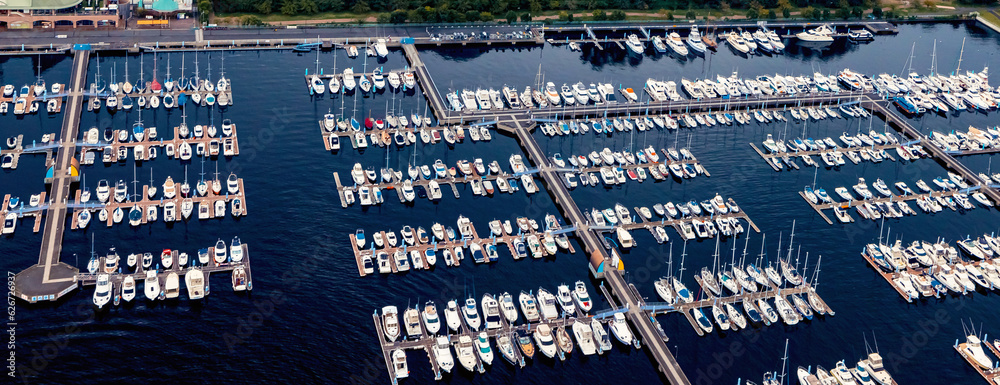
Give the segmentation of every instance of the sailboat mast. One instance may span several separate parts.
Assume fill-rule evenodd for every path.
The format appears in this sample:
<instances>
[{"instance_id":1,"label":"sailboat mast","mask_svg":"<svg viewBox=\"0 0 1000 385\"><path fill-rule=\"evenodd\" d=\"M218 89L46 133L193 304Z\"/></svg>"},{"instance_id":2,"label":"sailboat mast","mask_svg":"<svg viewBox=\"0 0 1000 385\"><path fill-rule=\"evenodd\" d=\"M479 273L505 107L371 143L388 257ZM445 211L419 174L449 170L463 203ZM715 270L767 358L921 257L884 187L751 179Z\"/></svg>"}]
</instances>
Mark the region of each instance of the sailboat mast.
<instances>
[{"instance_id":1,"label":"sailboat mast","mask_svg":"<svg viewBox=\"0 0 1000 385\"><path fill-rule=\"evenodd\" d=\"M964 47L966 39L964 38L963 37L963 41L957 66L955 71L957 75L960 70L960 68L962 61L964 53Z\"/></svg>"}]
</instances>

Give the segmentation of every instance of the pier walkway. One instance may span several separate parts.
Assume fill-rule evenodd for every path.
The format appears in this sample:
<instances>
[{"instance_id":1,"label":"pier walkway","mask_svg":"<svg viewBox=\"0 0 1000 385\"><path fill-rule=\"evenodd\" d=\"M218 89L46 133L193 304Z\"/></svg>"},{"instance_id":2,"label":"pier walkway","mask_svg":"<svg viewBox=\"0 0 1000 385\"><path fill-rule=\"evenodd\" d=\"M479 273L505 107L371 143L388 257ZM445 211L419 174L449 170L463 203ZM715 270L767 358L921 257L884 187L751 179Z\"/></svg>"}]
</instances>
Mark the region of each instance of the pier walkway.
<instances>
[{"instance_id":1,"label":"pier walkway","mask_svg":"<svg viewBox=\"0 0 1000 385\"><path fill-rule=\"evenodd\" d=\"M626 309L626 316L638 332L647 349L657 363L658 369L670 384L687 384L691 383L668 348L652 318L641 310L641 299L627 285L617 268L604 268L605 265L611 265L610 258L595 234L591 232L583 214L562 183L557 173L550 167L548 159L530 132L530 127L523 126L519 120L513 120L517 140L534 165L541 168L539 175L543 180L555 203L570 222L576 225L576 234L583 244L591 264L591 269L596 273L600 271L614 294Z\"/></svg>"},{"instance_id":2,"label":"pier walkway","mask_svg":"<svg viewBox=\"0 0 1000 385\"><path fill-rule=\"evenodd\" d=\"M873 99L867 95L860 104L864 108L870 110L872 114L884 119L892 127L906 136L909 140L918 141L923 144L923 148L931 154L936 160L947 168L953 170L959 174L972 185L981 185L980 190L996 204L1000 205L1000 192L989 186L990 181L982 181L979 176L965 165L957 160L950 154L939 147L928 141L927 137L891 110L889 102Z\"/></svg>"},{"instance_id":3,"label":"pier walkway","mask_svg":"<svg viewBox=\"0 0 1000 385\"><path fill-rule=\"evenodd\" d=\"M38 263L15 275L14 295L26 301L33 303L42 300L55 300L76 288L78 269L59 261L66 221L67 211L66 203L69 199L71 183L76 181L72 171L76 167L73 163L83 102L83 87L86 77L90 54L89 50L77 50L74 54L73 69L67 91L68 93L67 108L59 139L61 146L54 161L48 209L45 215L48 219L45 224Z\"/></svg>"},{"instance_id":4,"label":"pier walkway","mask_svg":"<svg viewBox=\"0 0 1000 385\"><path fill-rule=\"evenodd\" d=\"M412 69L415 73L416 79L424 95L431 107L431 110L439 121L446 120L448 108L446 103L442 96L439 92L427 68L420 59L416 47L412 44L402 44L403 51Z\"/></svg>"}]
</instances>

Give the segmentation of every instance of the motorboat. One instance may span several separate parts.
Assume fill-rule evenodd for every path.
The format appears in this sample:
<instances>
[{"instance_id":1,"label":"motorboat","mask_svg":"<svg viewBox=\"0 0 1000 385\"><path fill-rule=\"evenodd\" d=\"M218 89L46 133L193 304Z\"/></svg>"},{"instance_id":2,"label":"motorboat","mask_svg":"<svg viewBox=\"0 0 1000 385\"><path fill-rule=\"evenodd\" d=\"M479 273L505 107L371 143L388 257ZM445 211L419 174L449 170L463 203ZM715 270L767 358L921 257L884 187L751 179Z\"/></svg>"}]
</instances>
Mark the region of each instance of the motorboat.
<instances>
[{"instance_id":1,"label":"motorboat","mask_svg":"<svg viewBox=\"0 0 1000 385\"><path fill-rule=\"evenodd\" d=\"M611 322L611 326L610 328L616 339L624 345L629 346L633 344L633 336L627 324L623 313L615 313Z\"/></svg>"},{"instance_id":2,"label":"motorboat","mask_svg":"<svg viewBox=\"0 0 1000 385\"><path fill-rule=\"evenodd\" d=\"M831 36L835 33L828 25L824 24L816 28L806 30L797 34L796 37L802 41L807 42L816 42L831 43L835 39Z\"/></svg>"}]
</instances>

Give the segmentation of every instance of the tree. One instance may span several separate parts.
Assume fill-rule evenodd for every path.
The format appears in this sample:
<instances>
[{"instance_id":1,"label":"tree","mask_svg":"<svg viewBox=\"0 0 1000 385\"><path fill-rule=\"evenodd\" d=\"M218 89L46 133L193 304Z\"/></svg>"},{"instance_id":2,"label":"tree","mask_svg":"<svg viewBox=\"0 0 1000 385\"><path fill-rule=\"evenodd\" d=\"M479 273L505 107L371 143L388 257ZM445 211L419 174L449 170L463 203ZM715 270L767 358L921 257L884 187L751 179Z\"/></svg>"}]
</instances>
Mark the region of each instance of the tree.
<instances>
[{"instance_id":1,"label":"tree","mask_svg":"<svg viewBox=\"0 0 1000 385\"><path fill-rule=\"evenodd\" d=\"M829 9L823 9L821 15L822 19L830 19L831 14Z\"/></svg>"},{"instance_id":2,"label":"tree","mask_svg":"<svg viewBox=\"0 0 1000 385\"><path fill-rule=\"evenodd\" d=\"M292 16L296 14L298 9L296 2L292 1L287 1L282 5L281 9L281 13L285 15Z\"/></svg>"},{"instance_id":3,"label":"tree","mask_svg":"<svg viewBox=\"0 0 1000 385\"><path fill-rule=\"evenodd\" d=\"M541 4L539 0L531 0L529 3L529 9L532 14L539 14L542 12L542 8Z\"/></svg>"},{"instance_id":4,"label":"tree","mask_svg":"<svg viewBox=\"0 0 1000 385\"><path fill-rule=\"evenodd\" d=\"M526 13L521 14L520 18L521 22L531 22L532 20L531 14L528 12L524 12Z\"/></svg>"},{"instance_id":5,"label":"tree","mask_svg":"<svg viewBox=\"0 0 1000 385\"><path fill-rule=\"evenodd\" d=\"M872 16L876 18L882 18L884 15L883 9L879 6L877 6L872 9Z\"/></svg>"},{"instance_id":6,"label":"tree","mask_svg":"<svg viewBox=\"0 0 1000 385\"><path fill-rule=\"evenodd\" d=\"M697 19L697 15L696 14L693 10L689 10L685 15L686 19L691 20L695 20Z\"/></svg>"},{"instance_id":7,"label":"tree","mask_svg":"<svg viewBox=\"0 0 1000 385\"><path fill-rule=\"evenodd\" d=\"M380 24L386 24L390 23L390 19L391 15L390 13L381 13L376 17L376 22Z\"/></svg>"},{"instance_id":8,"label":"tree","mask_svg":"<svg viewBox=\"0 0 1000 385\"><path fill-rule=\"evenodd\" d=\"M755 8L752 7L748 9L746 13L746 17L749 19L757 19L760 15L759 11Z\"/></svg>"},{"instance_id":9,"label":"tree","mask_svg":"<svg viewBox=\"0 0 1000 385\"><path fill-rule=\"evenodd\" d=\"M394 10L389 16L389 22L395 24L401 24L406 22L408 15L406 11L398 10Z\"/></svg>"},{"instance_id":10,"label":"tree","mask_svg":"<svg viewBox=\"0 0 1000 385\"><path fill-rule=\"evenodd\" d=\"M506 20L508 24L512 24L517 21L517 17L518 17L517 13L515 11L511 10L512 11L508 11L505 17Z\"/></svg>"},{"instance_id":11,"label":"tree","mask_svg":"<svg viewBox=\"0 0 1000 385\"><path fill-rule=\"evenodd\" d=\"M594 21L602 21L607 20L608 16L604 10L597 10L593 11L592 16Z\"/></svg>"},{"instance_id":12,"label":"tree","mask_svg":"<svg viewBox=\"0 0 1000 385\"><path fill-rule=\"evenodd\" d=\"M245 26L259 26L264 25L263 21L259 17L255 15L245 15L240 18L240 25Z\"/></svg>"},{"instance_id":13,"label":"tree","mask_svg":"<svg viewBox=\"0 0 1000 385\"><path fill-rule=\"evenodd\" d=\"M489 22L489 21L493 21L495 18L492 13L488 12L482 12L480 13L479 14L479 20Z\"/></svg>"},{"instance_id":14,"label":"tree","mask_svg":"<svg viewBox=\"0 0 1000 385\"><path fill-rule=\"evenodd\" d=\"M850 18L851 14L850 10L845 7L841 7L843 8L838 8L836 12L836 18L844 20Z\"/></svg>"},{"instance_id":15,"label":"tree","mask_svg":"<svg viewBox=\"0 0 1000 385\"><path fill-rule=\"evenodd\" d=\"M465 15L466 21L470 22L479 20L479 12L472 10L468 10L470 11L466 11Z\"/></svg>"},{"instance_id":16,"label":"tree","mask_svg":"<svg viewBox=\"0 0 1000 385\"><path fill-rule=\"evenodd\" d=\"M719 8L722 12L727 13L729 12L731 8L728 2L724 1L723 1L719 4Z\"/></svg>"},{"instance_id":17,"label":"tree","mask_svg":"<svg viewBox=\"0 0 1000 385\"><path fill-rule=\"evenodd\" d=\"M198 0L198 8L200 14L201 12L203 19L204 17L207 21L207 17L212 13L212 4L210 0Z\"/></svg>"},{"instance_id":18,"label":"tree","mask_svg":"<svg viewBox=\"0 0 1000 385\"><path fill-rule=\"evenodd\" d=\"M318 6L315 0L299 0L298 6L300 13L309 14L314 14L319 12Z\"/></svg>"},{"instance_id":19,"label":"tree","mask_svg":"<svg viewBox=\"0 0 1000 385\"><path fill-rule=\"evenodd\" d=\"M624 20L628 17L627 16L625 12L621 10L614 10L609 16L609 20L613 20L620 21Z\"/></svg>"},{"instance_id":20,"label":"tree","mask_svg":"<svg viewBox=\"0 0 1000 385\"><path fill-rule=\"evenodd\" d=\"M784 8L780 11L782 11L782 16L787 19L790 18L791 14L790 8Z\"/></svg>"},{"instance_id":21,"label":"tree","mask_svg":"<svg viewBox=\"0 0 1000 385\"><path fill-rule=\"evenodd\" d=\"M270 0L264 0L259 3L258 2L254 8L258 11L256 12L263 14L268 14L272 13L272 1Z\"/></svg>"},{"instance_id":22,"label":"tree","mask_svg":"<svg viewBox=\"0 0 1000 385\"><path fill-rule=\"evenodd\" d=\"M767 18L773 20L777 18L777 15L774 9L769 9L768 12Z\"/></svg>"},{"instance_id":23,"label":"tree","mask_svg":"<svg viewBox=\"0 0 1000 385\"><path fill-rule=\"evenodd\" d=\"M766 12L761 3L757 0L753 0L750 4L747 16L748 18L755 19L760 17L766 14ZM751 13L754 15L751 17Z\"/></svg>"},{"instance_id":24,"label":"tree","mask_svg":"<svg viewBox=\"0 0 1000 385\"><path fill-rule=\"evenodd\" d=\"M371 11L370 6L366 0L359 0L351 8L352 12L359 14L367 13Z\"/></svg>"},{"instance_id":25,"label":"tree","mask_svg":"<svg viewBox=\"0 0 1000 385\"><path fill-rule=\"evenodd\" d=\"M862 18L864 14L864 12L863 8L859 7L853 7L851 11L852 16L856 18Z\"/></svg>"}]
</instances>

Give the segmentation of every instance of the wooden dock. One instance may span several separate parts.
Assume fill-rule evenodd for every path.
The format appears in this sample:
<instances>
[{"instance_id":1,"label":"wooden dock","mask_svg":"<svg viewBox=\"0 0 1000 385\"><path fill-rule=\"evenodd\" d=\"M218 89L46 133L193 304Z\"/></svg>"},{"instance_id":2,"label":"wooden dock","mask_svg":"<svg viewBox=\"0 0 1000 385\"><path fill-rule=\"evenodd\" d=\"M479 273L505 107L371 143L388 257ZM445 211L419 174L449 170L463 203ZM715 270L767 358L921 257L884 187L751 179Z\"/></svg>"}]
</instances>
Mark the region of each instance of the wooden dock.
<instances>
[{"instance_id":1,"label":"wooden dock","mask_svg":"<svg viewBox=\"0 0 1000 385\"><path fill-rule=\"evenodd\" d=\"M881 195L877 195L871 199L864 200L864 199L827 203L814 203L808 199L804 191L799 191L799 195L829 224L833 225L833 221L825 215L824 210L834 209L836 207L846 210L866 204L906 202L910 201L914 201L928 197L949 197L963 193L958 190L950 190L946 191L935 191L928 193L924 193L904 195L893 195L886 197ZM853 217L848 210L847 213L851 218L851 222L855 222ZM908 214L901 212L899 217L903 217ZM912 213L920 213L911 207ZM881 213L882 217L889 214ZM972 208L977 207L973 203ZM874 194L878 194L877 190Z\"/></svg>"},{"instance_id":2,"label":"wooden dock","mask_svg":"<svg viewBox=\"0 0 1000 385\"><path fill-rule=\"evenodd\" d=\"M863 151L869 149L874 151L889 150L899 146L899 144L893 144L877 145L869 147L839 147L815 150L803 151L777 152L779 153L764 152L753 143L748 143L758 155L765 160L770 167L775 171L782 171L774 163L776 159L783 159L787 157L791 159L800 158L810 158L815 155L821 156L825 154L830 154L838 152L842 153ZM828 168L833 167L826 164L821 160L813 160L815 167L819 167L823 165ZM885 159L891 161L896 161L895 157L888 153L884 153ZM792 168L799 169L799 167L795 162L785 163ZM848 156L847 159L856 165L860 163ZM866 161L862 157L860 161Z\"/></svg>"},{"instance_id":3,"label":"wooden dock","mask_svg":"<svg viewBox=\"0 0 1000 385\"><path fill-rule=\"evenodd\" d=\"M147 207L158 207L157 221L166 221L165 214L158 210L173 202L176 208L174 221L187 221L181 214L181 206L184 200L190 199L194 206L190 219L217 219L228 216L224 210L221 214L215 211L215 202L220 200L226 202L226 211L231 212L231 202L237 199L241 200L242 213L233 217L247 216L247 206L244 191L244 182L242 178L237 178L238 188L236 194L229 194L225 186L217 195L210 187L204 196L198 196L193 186L189 197L183 197L178 191L173 199L161 198L149 198L148 192L150 185L143 185L141 199L137 201L126 200L120 203L114 200L115 185L110 186L109 201L103 204L92 197L95 201L85 203L80 201L81 190L77 190L73 203L77 206L86 206L88 207L75 209L72 214L71 230L79 229L79 216L82 211L89 211L93 214L91 222L100 223L95 213L101 210L107 210L108 218L106 222L107 227L114 226L113 212L119 208L126 212L121 223L128 223L127 212L133 207L138 207L142 214L141 225L148 224ZM203 204L206 208L207 217L201 218L199 214ZM180 182L175 187L180 190ZM206 181L210 186L212 181Z\"/></svg>"},{"instance_id":4,"label":"wooden dock","mask_svg":"<svg viewBox=\"0 0 1000 385\"><path fill-rule=\"evenodd\" d=\"M775 286L771 281L766 288L755 292L745 292L741 294L719 297L712 296L710 290L702 290L709 298L687 303L676 304L674 310L663 311L664 313L681 312L699 336L704 336L704 331L698 324L691 314L691 310L709 308L716 304L724 305L729 304L735 305L741 302L755 302L759 299L771 299L779 295L784 296L806 294L811 291L816 292L808 282L796 287L782 288ZM823 299L816 294L826 314L833 316L835 312L827 305ZM701 287L702 285L700 277L695 274L695 279ZM747 319L748 326L753 323L748 317ZM711 320L711 314L704 314ZM814 315L824 315L814 311ZM741 308L736 308L742 313Z\"/></svg>"},{"instance_id":5,"label":"wooden dock","mask_svg":"<svg viewBox=\"0 0 1000 385\"><path fill-rule=\"evenodd\" d=\"M967 342L955 344L954 347L956 352L967 361L972 368L980 374L987 383L994 385L1000 382L1000 369L984 369L978 365L975 359L965 354L964 351L968 344ZM991 342L985 341L981 341L981 345L986 346L985 351L988 351L997 356L1000 357L1000 352L993 346Z\"/></svg>"},{"instance_id":6,"label":"wooden dock","mask_svg":"<svg viewBox=\"0 0 1000 385\"><path fill-rule=\"evenodd\" d=\"M199 145L204 146L204 151L201 156L205 158L228 157L239 155L240 150L236 124L233 124L231 136L223 136L221 127L218 127L217 135L213 137L208 136L206 132L202 137L194 137L193 126L189 126L189 132L187 138L180 136L179 127L173 127L172 139L154 138L150 137L151 128L145 127L146 134L143 141L118 141L117 131L111 142L104 142L103 139L95 143L86 143L85 151L95 151L102 152L105 163L111 163L124 160L118 158L118 152L120 148L128 149L128 154L135 155L134 147L143 146L145 150L140 154L140 161L149 159L149 148L160 148L159 155L167 156L165 149L169 146L174 149L174 159L182 160L178 150L183 142L191 146L191 158L198 157L197 149ZM213 143L218 147L218 154L214 156L210 154L210 149ZM225 147L231 147L232 151L226 155ZM111 153L105 153L110 149Z\"/></svg>"},{"instance_id":7,"label":"wooden dock","mask_svg":"<svg viewBox=\"0 0 1000 385\"><path fill-rule=\"evenodd\" d=\"M220 263L215 262L213 253L214 247L208 247L209 253L209 263L205 265L199 265L197 251L189 254L189 266L179 266L178 259L180 253L177 249L171 251L173 262L170 268L159 268L161 252L151 252L154 256L153 266L159 267L156 271L161 292L165 285L166 277L173 272L179 276L181 287L185 286L184 276L189 272L196 269L204 272L205 284L205 297L210 293L209 276L213 273L229 273L241 266L246 274L247 286L246 290L252 290L252 278L250 264L250 256L247 244L242 244L243 258L240 262L227 261ZM146 271L142 266L142 253L138 253L136 265L132 272L117 272L110 275L114 293L120 294L122 281L128 276L132 277L136 284L136 300L143 300L143 290L139 288L146 278ZM77 273L76 279L81 286L95 285L105 261L105 257L101 255L98 259L99 270L97 275L86 272ZM126 271L130 269L126 263L126 255L119 255L119 266ZM110 302L108 306L114 306Z\"/></svg>"},{"instance_id":8,"label":"wooden dock","mask_svg":"<svg viewBox=\"0 0 1000 385\"><path fill-rule=\"evenodd\" d=\"M358 248L355 234L349 235L360 277L368 275L364 270L364 258L370 258L375 270L374 274L378 274L376 255L384 252L390 257L391 274L400 273L392 257L397 251L402 252L406 260L410 259L409 253L415 251L423 257L425 251L429 249L437 251L452 250L458 248L463 248L463 257L470 256L469 245L475 243L483 246L484 261L468 260L472 263L482 263L489 264L494 262L488 260L485 250L485 245L492 245L505 244L515 260L520 259L515 248L515 240L521 240L527 246L527 237L534 235L541 241L546 231L531 229L523 232L514 224L514 233L505 233L498 235L491 233L487 236L480 236L474 225L470 225L471 236L467 236L457 233L455 240L439 240L434 238L433 234L429 234L429 242L423 243L416 238L413 245L406 245L401 236L397 236L399 246L393 247L385 244L379 249L372 240L366 239L365 248ZM445 262L440 252L436 253L438 261L436 265L432 266L423 261L423 269L430 270L440 267L448 267ZM567 249L556 251L573 254L577 251L570 242ZM453 267L460 266L464 260L453 254L454 262ZM541 246L541 253L546 257L552 257L556 254L550 254ZM527 248L527 254L532 257L531 248ZM378 231L384 237L387 231ZM411 270L415 269L410 262Z\"/></svg>"},{"instance_id":9,"label":"wooden dock","mask_svg":"<svg viewBox=\"0 0 1000 385\"><path fill-rule=\"evenodd\" d=\"M888 272L884 270L866 253L862 251L861 255L875 271L879 275L886 280L889 285L906 301L912 303L914 299L909 297L902 289L892 281L899 278L902 272L917 276L924 275L931 276L931 268L921 266L916 263L907 263L908 266L903 270ZM962 263L964 264L979 267L984 263L990 263L990 259L985 261L968 261ZM939 261L935 260L934 264L945 264L954 268L955 263L947 261ZM935 292L935 298L950 291L950 289L945 288L944 292L940 293ZM954 294L967 294L964 290L962 293L951 293ZM994 287L995 290L1000 288Z\"/></svg>"}]
</instances>

